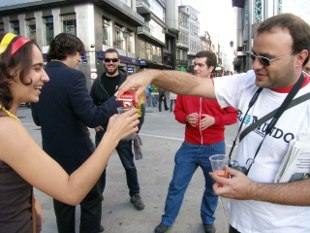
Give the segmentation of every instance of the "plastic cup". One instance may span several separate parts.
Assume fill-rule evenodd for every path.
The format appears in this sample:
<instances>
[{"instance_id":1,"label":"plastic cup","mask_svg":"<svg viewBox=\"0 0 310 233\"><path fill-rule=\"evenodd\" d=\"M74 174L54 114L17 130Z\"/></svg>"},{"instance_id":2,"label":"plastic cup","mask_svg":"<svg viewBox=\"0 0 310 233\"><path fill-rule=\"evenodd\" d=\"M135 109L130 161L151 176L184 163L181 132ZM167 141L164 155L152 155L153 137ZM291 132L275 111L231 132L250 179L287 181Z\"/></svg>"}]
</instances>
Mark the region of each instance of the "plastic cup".
<instances>
[{"instance_id":1,"label":"plastic cup","mask_svg":"<svg viewBox=\"0 0 310 233\"><path fill-rule=\"evenodd\" d=\"M131 108L123 107L119 107L117 108L118 114L121 114L126 112Z\"/></svg>"},{"instance_id":2,"label":"plastic cup","mask_svg":"<svg viewBox=\"0 0 310 233\"><path fill-rule=\"evenodd\" d=\"M227 156L224 154L213 154L215 155L211 155L209 158L213 172L214 173L219 176L227 178L228 176L228 174L225 169L225 165L229 164L228 163L228 156ZM218 187L223 187L223 185L219 183L218 182Z\"/></svg>"},{"instance_id":3,"label":"plastic cup","mask_svg":"<svg viewBox=\"0 0 310 233\"><path fill-rule=\"evenodd\" d=\"M199 120L200 122L199 118L199 114L196 112L195 112L190 115L191 117L195 122L195 126L196 128L199 124Z\"/></svg>"},{"instance_id":4,"label":"plastic cup","mask_svg":"<svg viewBox=\"0 0 310 233\"><path fill-rule=\"evenodd\" d=\"M118 114L121 114L126 112L130 110L132 108L123 107L119 107L117 108ZM130 139L130 136L134 135L132 134L122 139L126 140L127 138L127 140Z\"/></svg>"}]
</instances>

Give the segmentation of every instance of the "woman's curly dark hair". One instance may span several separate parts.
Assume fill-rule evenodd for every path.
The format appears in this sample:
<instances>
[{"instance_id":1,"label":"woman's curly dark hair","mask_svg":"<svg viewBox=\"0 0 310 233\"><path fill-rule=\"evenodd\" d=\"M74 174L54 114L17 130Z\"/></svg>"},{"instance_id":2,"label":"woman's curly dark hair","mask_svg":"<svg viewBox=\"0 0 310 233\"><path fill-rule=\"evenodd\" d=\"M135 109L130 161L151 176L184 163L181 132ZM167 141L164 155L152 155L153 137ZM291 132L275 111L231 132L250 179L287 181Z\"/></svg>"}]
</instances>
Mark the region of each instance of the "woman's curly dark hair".
<instances>
[{"instance_id":1,"label":"woman's curly dark hair","mask_svg":"<svg viewBox=\"0 0 310 233\"><path fill-rule=\"evenodd\" d=\"M16 36L11 42L4 52L0 56L0 103L7 109L9 109L11 105L13 99L12 94L9 87L11 82L13 82L15 77L18 77L24 85L31 85L32 81L26 83L25 77L30 71L32 63L32 50L34 42L29 40L29 42L25 43L17 52L11 55L11 48L13 43L20 37ZM5 35L6 34L2 34L0 37L0 42Z\"/></svg>"}]
</instances>

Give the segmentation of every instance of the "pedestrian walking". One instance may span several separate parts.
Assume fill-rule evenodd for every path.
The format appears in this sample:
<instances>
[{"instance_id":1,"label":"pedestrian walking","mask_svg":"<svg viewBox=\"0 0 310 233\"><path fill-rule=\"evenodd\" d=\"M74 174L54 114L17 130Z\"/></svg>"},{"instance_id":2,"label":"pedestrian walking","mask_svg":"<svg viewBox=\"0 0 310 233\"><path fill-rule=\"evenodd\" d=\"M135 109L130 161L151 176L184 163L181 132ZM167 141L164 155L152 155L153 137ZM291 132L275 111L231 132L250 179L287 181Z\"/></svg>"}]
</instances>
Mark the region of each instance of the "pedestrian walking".
<instances>
[{"instance_id":1,"label":"pedestrian walking","mask_svg":"<svg viewBox=\"0 0 310 233\"><path fill-rule=\"evenodd\" d=\"M169 110L167 103L167 98L166 94L167 95L165 90L163 89L159 89L159 92L158 109L160 113L162 110L162 104L164 104L164 107L165 111Z\"/></svg>"}]
</instances>

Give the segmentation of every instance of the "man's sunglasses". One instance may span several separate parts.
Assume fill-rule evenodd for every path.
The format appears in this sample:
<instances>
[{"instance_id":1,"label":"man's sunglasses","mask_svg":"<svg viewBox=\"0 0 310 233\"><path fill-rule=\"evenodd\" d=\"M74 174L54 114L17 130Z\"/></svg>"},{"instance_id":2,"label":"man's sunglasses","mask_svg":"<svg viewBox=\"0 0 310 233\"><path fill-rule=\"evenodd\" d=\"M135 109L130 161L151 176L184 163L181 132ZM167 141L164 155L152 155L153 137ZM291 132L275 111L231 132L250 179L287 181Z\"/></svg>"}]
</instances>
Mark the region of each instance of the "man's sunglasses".
<instances>
[{"instance_id":1,"label":"man's sunglasses","mask_svg":"<svg viewBox=\"0 0 310 233\"><path fill-rule=\"evenodd\" d=\"M270 58L263 56L257 55L254 53L250 51L248 52L253 63L256 59L257 58L260 63L264 66L270 66L270 63L273 61L277 60L286 55L291 55L292 53L291 51L281 55L277 57L271 58Z\"/></svg>"},{"instance_id":2,"label":"man's sunglasses","mask_svg":"<svg viewBox=\"0 0 310 233\"><path fill-rule=\"evenodd\" d=\"M108 58L106 58L104 59L105 63L110 63L112 61L114 63L119 61L119 59L117 58L110 58L112 59Z\"/></svg>"}]
</instances>

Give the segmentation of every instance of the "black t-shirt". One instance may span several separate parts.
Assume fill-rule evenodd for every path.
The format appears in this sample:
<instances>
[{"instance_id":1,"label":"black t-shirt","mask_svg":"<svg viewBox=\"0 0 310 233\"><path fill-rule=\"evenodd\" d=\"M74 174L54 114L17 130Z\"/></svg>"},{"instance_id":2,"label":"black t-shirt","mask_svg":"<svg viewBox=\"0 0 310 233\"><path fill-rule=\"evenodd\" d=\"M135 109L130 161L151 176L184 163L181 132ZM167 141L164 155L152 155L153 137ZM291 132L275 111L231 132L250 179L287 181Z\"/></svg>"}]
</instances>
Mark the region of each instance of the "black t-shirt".
<instances>
[{"instance_id":1,"label":"black t-shirt","mask_svg":"<svg viewBox=\"0 0 310 233\"><path fill-rule=\"evenodd\" d=\"M121 75L116 75L118 76L110 77L105 76L103 79L103 83L104 87L111 97L112 96L113 96L118 89L119 88L120 76Z\"/></svg>"}]
</instances>

